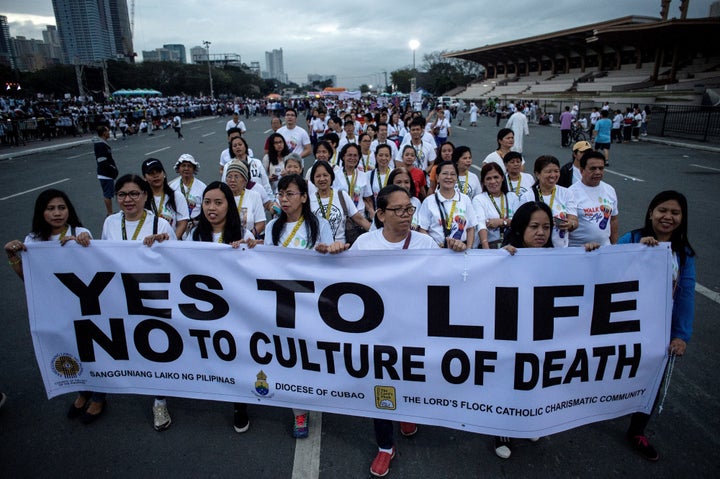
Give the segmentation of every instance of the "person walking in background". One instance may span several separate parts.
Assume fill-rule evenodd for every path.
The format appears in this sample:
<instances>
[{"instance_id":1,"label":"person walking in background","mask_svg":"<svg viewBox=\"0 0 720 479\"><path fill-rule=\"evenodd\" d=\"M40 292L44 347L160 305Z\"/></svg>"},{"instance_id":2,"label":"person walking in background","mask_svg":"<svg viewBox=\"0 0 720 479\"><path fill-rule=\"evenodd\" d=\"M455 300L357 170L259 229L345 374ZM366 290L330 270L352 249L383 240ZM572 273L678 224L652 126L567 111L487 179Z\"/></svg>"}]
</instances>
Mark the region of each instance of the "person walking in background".
<instances>
[{"instance_id":1,"label":"person walking in background","mask_svg":"<svg viewBox=\"0 0 720 479\"><path fill-rule=\"evenodd\" d=\"M529 129L527 117L519 108L517 111L510 116L506 124L506 128L513 130L514 136L514 143L511 150L519 153L523 153L523 135L529 135Z\"/></svg>"},{"instance_id":2,"label":"person walking in background","mask_svg":"<svg viewBox=\"0 0 720 479\"><path fill-rule=\"evenodd\" d=\"M565 147L569 146L570 138L570 133L573 120L573 115L570 111L570 107L566 105L564 112L560 116L561 143L561 147Z\"/></svg>"},{"instance_id":3,"label":"person walking in background","mask_svg":"<svg viewBox=\"0 0 720 479\"><path fill-rule=\"evenodd\" d=\"M97 166L97 177L101 186L107 216L113 215L112 200L115 196L114 189L114 180L118 175L118 170L115 162L112 156L111 148L107 142L111 133L107 126L102 125L97 128L97 138L93 138L93 143L95 158Z\"/></svg>"},{"instance_id":4,"label":"person walking in background","mask_svg":"<svg viewBox=\"0 0 720 479\"><path fill-rule=\"evenodd\" d=\"M182 120L180 116L176 115L173 119L173 127L174 131L178 134L178 139L183 139L184 141L184 136L183 136L181 131L182 127Z\"/></svg>"}]
</instances>

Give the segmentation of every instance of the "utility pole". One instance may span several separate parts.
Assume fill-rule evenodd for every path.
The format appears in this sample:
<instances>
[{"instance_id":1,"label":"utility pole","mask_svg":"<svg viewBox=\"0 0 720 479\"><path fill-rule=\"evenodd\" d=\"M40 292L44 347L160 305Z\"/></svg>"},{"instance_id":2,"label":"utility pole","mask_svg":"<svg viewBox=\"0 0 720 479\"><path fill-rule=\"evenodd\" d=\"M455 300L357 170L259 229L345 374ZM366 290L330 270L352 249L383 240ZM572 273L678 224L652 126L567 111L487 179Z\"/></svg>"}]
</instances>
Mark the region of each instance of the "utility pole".
<instances>
[{"instance_id":1,"label":"utility pole","mask_svg":"<svg viewBox=\"0 0 720 479\"><path fill-rule=\"evenodd\" d=\"M213 81L212 76L210 57L209 48L212 42L208 41L204 41L202 42L205 47L207 52L208 66L209 79L210 87L210 99L214 99Z\"/></svg>"}]
</instances>

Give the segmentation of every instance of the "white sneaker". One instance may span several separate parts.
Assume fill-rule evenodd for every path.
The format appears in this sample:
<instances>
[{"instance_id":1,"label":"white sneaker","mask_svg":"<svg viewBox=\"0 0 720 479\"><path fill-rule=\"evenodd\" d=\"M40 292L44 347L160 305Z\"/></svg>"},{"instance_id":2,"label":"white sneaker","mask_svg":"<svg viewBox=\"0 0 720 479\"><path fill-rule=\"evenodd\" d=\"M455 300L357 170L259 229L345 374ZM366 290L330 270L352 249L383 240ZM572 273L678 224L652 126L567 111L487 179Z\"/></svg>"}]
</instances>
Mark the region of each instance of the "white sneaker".
<instances>
[{"instance_id":1,"label":"white sneaker","mask_svg":"<svg viewBox=\"0 0 720 479\"><path fill-rule=\"evenodd\" d=\"M158 405L153 407L154 429L158 431L163 431L169 428L171 424L171 418L168 410L166 405Z\"/></svg>"},{"instance_id":2,"label":"white sneaker","mask_svg":"<svg viewBox=\"0 0 720 479\"><path fill-rule=\"evenodd\" d=\"M510 447L511 443L509 437L495 437L495 452L497 456L503 459L508 459L511 455L511 449Z\"/></svg>"}]
</instances>

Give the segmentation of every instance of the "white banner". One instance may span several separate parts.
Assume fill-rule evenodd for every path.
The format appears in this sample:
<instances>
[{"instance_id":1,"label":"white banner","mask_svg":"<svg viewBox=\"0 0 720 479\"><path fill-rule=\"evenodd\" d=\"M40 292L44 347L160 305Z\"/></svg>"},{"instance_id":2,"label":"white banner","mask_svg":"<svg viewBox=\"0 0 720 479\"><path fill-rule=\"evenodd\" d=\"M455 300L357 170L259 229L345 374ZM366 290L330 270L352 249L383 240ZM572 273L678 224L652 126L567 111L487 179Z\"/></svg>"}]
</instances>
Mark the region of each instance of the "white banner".
<instances>
[{"instance_id":1,"label":"white banner","mask_svg":"<svg viewBox=\"0 0 720 479\"><path fill-rule=\"evenodd\" d=\"M333 256L282 248L258 247L253 250L235 250L220 244L168 242L148 248L137 242L94 241L87 249L74 244L31 243L23 260L31 329L37 359L49 397L80 390L175 396L291 407L436 425L495 435L533 438L641 410L649 413L662 378L672 314L669 245L652 248L636 245L614 246L587 253L580 249L522 250L512 257L503 251L471 251L464 255L445 251L348 252Z\"/></svg>"}]
</instances>

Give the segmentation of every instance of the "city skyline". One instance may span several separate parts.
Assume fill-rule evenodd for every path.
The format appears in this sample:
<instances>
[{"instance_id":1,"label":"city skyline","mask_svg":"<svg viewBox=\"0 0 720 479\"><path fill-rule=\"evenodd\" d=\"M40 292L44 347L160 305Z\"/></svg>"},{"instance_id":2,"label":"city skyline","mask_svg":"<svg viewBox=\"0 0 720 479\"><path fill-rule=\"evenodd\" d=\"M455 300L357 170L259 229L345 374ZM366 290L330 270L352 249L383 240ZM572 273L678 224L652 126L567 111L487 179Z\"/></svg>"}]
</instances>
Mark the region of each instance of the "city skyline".
<instances>
[{"instance_id":1,"label":"city skyline","mask_svg":"<svg viewBox=\"0 0 720 479\"><path fill-rule=\"evenodd\" d=\"M313 9L283 0L274 3L272 9L254 13L252 18L244 17L242 5L224 0L211 0L202 4L159 1L150 4L135 2L133 43L139 59L141 50L153 50L165 44L182 44L189 50L207 40L212 42L211 53L231 53L240 55L245 63L264 62L264 53L276 49L283 49L284 72L293 83L304 84L308 74L336 75L339 86L355 88L361 84L384 84L384 73L412 66L413 53L407 43L415 38L421 43L416 52L418 69L422 66L424 54L444 50L455 51L513 40L632 15L660 18L660 0L645 0L584 5L581 14L573 0L558 0L550 5L534 0L515 0L477 4L443 4L422 0L413 3L414 16L408 8L386 9L387 3L371 0L365 3L362 10L343 11L333 2L321 0L313 4ZM11 35L39 39L45 26L55 24L51 0L27 0L1 7L0 15L7 15ZM708 17L711 0L690 0L689 18ZM679 16L679 0L674 0L670 6L670 18Z\"/></svg>"}]
</instances>

